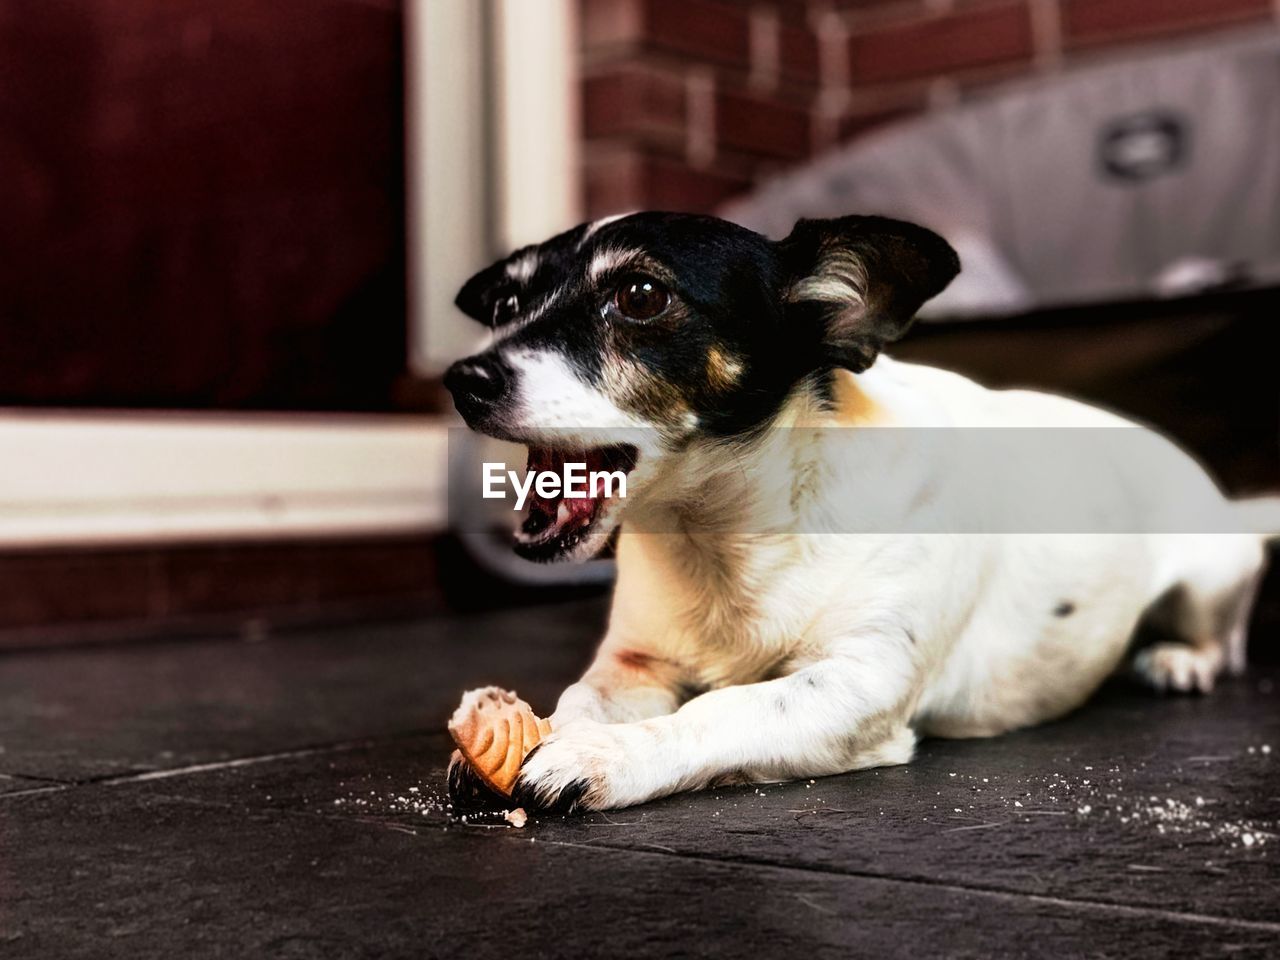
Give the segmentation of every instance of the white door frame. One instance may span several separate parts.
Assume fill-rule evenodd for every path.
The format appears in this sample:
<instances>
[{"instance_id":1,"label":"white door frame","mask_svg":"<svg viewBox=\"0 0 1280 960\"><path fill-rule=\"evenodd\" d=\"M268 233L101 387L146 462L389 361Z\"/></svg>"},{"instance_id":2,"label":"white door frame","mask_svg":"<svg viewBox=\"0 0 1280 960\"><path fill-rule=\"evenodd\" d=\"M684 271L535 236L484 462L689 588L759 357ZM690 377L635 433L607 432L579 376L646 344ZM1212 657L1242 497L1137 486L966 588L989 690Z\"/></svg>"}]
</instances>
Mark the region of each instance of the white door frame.
<instances>
[{"instance_id":1,"label":"white door frame","mask_svg":"<svg viewBox=\"0 0 1280 960\"><path fill-rule=\"evenodd\" d=\"M411 365L418 374L432 376L476 345L481 331L453 307L453 299L464 280L499 256L523 244L536 242L581 221L576 0L411 0L406 5L406 156Z\"/></svg>"}]
</instances>

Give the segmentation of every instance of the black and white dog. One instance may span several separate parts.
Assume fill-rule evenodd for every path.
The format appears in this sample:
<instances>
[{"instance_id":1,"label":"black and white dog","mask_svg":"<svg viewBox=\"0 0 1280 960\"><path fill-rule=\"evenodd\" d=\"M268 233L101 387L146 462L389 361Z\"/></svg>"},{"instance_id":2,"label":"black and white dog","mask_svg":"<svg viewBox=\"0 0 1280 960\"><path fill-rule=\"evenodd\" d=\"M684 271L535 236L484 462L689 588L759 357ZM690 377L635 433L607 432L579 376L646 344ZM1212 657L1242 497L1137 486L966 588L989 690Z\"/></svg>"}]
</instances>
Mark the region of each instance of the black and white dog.
<instances>
[{"instance_id":1,"label":"black and white dog","mask_svg":"<svg viewBox=\"0 0 1280 960\"><path fill-rule=\"evenodd\" d=\"M950 372L894 361L880 352L960 270L956 254L940 236L918 226L873 216L802 222L780 243L710 216L641 213L583 225L495 264L468 281L456 300L465 313L493 327L494 343L450 368L445 381L472 429L529 446L530 467L553 468L568 458L628 471L627 498L600 496L572 504L536 497L515 539L518 552L542 561L589 558L617 532L618 577L606 636L587 674L563 693L551 719L554 731L523 763L515 801L539 810L607 809L714 784L807 778L910 760L918 736L989 736L1059 716L1077 706L1125 660L1131 636L1142 618L1160 618L1172 638L1142 651L1132 665L1157 688L1208 691L1223 668L1242 669L1247 621L1266 555L1263 533L862 533L830 520L850 505L853 477L895 494L878 503L904 530L947 489L950 480L916 456L869 463L849 440L877 427L1116 427L1155 436L1113 415L1068 399L1026 391L992 391ZM1275 501L1227 502L1192 459L1176 450L1176 463L1220 505L1280 520ZM1105 485L1129 505L1158 499L1163 477L1117 475ZM449 781L459 803L480 789L456 754Z\"/></svg>"}]
</instances>

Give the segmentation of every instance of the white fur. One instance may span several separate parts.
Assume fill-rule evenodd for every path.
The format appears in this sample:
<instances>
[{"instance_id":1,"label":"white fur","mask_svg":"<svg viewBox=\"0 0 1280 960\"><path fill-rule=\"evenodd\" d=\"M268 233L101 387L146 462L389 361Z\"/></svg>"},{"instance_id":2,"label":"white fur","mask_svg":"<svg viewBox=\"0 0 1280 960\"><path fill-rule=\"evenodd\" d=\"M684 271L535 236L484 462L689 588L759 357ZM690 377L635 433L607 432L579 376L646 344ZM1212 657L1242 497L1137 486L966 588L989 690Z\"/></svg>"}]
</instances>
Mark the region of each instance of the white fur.
<instances>
[{"instance_id":1,"label":"white fur","mask_svg":"<svg viewBox=\"0 0 1280 960\"><path fill-rule=\"evenodd\" d=\"M508 276L522 284L527 284L536 272L540 261L539 254L532 250L511 260L506 266L506 272Z\"/></svg>"},{"instance_id":2,"label":"white fur","mask_svg":"<svg viewBox=\"0 0 1280 960\"><path fill-rule=\"evenodd\" d=\"M611 223L624 218L630 215L630 213L621 213L600 218L588 224L583 234L578 243L578 248L581 249L594 234L603 227Z\"/></svg>"},{"instance_id":3,"label":"white fur","mask_svg":"<svg viewBox=\"0 0 1280 960\"><path fill-rule=\"evenodd\" d=\"M537 440L540 434L549 440L576 439L579 433L586 443L601 444L599 431L644 428L646 423L616 405L607 395L584 382L565 355L551 350L506 350L502 356L515 371L518 393L508 418L509 427L513 433Z\"/></svg>"},{"instance_id":4,"label":"white fur","mask_svg":"<svg viewBox=\"0 0 1280 960\"><path fill-rule=\"evenodd\" d=\"M605 276L619 270L637 259L642 255L641 251L616 247L605 247L594 255L587 269L587 277L593 284L601 281Z\"/></svg>"},{"instance_id":5,"label":"white fur","mask_svg":"<svg viewBox=\"0 0 1280 960\"><path fill-rule=\"evenodd\" d=\"M857 521L848 485L863 471L886 496L875 505L906 524L946 498L951 480L914 455L862 463L848 430L873 432L879 427L1111 427L1147 433L1112 415L1062 398L1022 391L992 392L958 375L881 358L862 376L840 373L835 413L824 412L799 389L772 426L744 452L704 443L675 455L652 454L644 482L629 500L618 550L618 578L607 635L589 671L565 691L552 718L554 733L524 765L520 789L536 802L551 803L572 785L585 785L580 805L603 810L726 781L768 781L821 775L910 760L917 735L987 736L1049 719L1077 707L1122 661L1134 626L1157 598L1178 587L1182 601L1165 614L1190 646L1158 648L1140 658L1135 667L1156 686L1207 689L1223 665L1242 666L1243 630L1264 558L1263 538L1255 534L1090 533L801 533ZM634 419L580 381L567 362L553 354L521 354L521 405L540 426L635 426ZM1157 509L1162 477L1116 476L1115 496ZM1211 483L1186 454L1176 453L1178 466L1216 496ZM1053 612L1066 599L1075 606L1066 617Z\"/></svg>"}]
</instances>

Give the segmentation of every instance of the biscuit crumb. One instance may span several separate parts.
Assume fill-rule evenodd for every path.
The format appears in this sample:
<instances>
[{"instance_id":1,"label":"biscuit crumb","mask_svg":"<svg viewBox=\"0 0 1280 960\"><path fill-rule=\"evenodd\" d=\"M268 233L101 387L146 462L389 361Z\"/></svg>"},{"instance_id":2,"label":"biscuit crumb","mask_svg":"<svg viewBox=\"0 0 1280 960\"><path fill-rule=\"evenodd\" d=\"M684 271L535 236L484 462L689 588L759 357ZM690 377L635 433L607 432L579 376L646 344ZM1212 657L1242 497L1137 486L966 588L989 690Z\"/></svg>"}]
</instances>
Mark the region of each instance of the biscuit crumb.
<instances>
[{"instance_id":1,"label":"biscuit crumb","mask_svg":"<svg viewBox=\"0 0 1280 960\"><path fill-rule=\"evenodd\" d=\"M525 826L527 822L527 815L523 808L517 808L510 810L504 811L503 816L508 823L517 828L521 828Z\"/></svg>"}]
</instances>

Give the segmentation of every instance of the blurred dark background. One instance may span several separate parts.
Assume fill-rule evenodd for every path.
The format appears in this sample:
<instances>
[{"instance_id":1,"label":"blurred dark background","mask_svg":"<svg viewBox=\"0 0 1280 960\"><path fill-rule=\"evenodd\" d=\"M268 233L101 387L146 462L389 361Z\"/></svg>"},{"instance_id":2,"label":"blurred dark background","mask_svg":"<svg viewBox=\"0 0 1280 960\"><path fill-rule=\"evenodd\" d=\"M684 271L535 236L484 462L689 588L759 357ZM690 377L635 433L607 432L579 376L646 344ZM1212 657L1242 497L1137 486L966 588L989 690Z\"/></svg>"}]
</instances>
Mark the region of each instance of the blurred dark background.
<instances>
[{"instance_id":1,"label":"blurred dark background","mask_svg":"<svg viewBox=\"0 0 1280 960\"><path fill-rule=\"evenodd\" d=\"M5 0L0 7L0 212L7 239L0 269L0 403L114 406L386 408L390 385L406 367L402 4L319 0Z\"/></svg>"}]
</instances>

